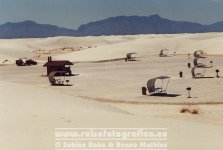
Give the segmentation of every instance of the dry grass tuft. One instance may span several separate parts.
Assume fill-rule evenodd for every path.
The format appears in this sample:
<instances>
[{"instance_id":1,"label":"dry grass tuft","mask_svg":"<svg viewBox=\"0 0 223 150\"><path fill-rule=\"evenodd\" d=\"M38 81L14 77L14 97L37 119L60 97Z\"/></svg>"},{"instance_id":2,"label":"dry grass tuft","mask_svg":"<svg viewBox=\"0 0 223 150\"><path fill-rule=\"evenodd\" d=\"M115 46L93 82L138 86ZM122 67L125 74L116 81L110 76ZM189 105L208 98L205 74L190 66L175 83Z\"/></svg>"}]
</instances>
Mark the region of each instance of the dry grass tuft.
<instances>
[{"instance_id":1,"label":"dry grass tuft","mask_svg":"<svg viewBox=\"0 0 223 150\"><path fill-rule=\"evenodd\" d=\"M180 113L185 113L196 114L200 114L200 109L197 107L193 107L190 105L185 105L187 106L183 106L180 110Z\"/></svg>"},{"instance_id":2,"label":"dry grass tuft","mask_svg":"<svg viewBox=\"0 0 223 150\"><path fill-rule=\"evenodd\" d=\"M180 112L183 113L185 113L189 111L189 109L187 108L183 108L185 107L181 108Z\"/></svg>"},{"instance_id":3,"label":"dry grass tuft","mask_svg":"<svg viewBox=\"0 0 223 150\"><path fill-rule=\"evenodd\" d=\"M192 109L188 111L192 114L199 114L199 110L195 108Z\"/></svg>"}]
</instances>

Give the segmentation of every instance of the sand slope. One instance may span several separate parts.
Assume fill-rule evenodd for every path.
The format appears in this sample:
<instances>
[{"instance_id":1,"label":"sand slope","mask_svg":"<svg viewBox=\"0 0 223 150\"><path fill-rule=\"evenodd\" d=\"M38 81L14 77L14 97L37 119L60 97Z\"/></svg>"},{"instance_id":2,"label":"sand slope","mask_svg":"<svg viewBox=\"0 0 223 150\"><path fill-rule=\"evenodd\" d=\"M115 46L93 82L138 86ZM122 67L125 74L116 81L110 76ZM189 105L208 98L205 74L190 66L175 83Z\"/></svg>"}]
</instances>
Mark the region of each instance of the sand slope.
<instances>
[{"instance_id":1,"label":"sand slope","mask_svg":"<svg viewBox=\"0 0 223 150\"><path fill-rule=\"evenodd\" d=\"M40 49L48 50L61 48L65 47L69 47L80 48L84 50L62 55L54 58L56 59L68 59L72 61L92 61L125 57L126 53L131 52L137 52L139 56L150 55L158 55L159 51L166 48L176 52L178 54L183 54L192 53L196 50L200 49L204 50L209 54L223 54L222 50L223 46L222 42L223 38L223 33L201 33L197 34L193 34L157 35L142 35L120 36L111 36L89 37L58 37L38 39L14 39L8 40L0 39L0 51L3 56L0 57L1 60L8 59L12 56L15 59L19 57L32 57L33 55L32 51Z\"/></svg>"},{"instance_id":2,"label":"sand slope","mask_svg":"<svg viewBox=\"0 0 223 150\"><path fill-rule=\"evenodd\" d=\"M9 150L15 149L19 150L30 149L36 150L43 149L47 150L54 149L54 128L63 127L113 127L164 127L168 128L168 145L169 149L180 149L185 150L189 147L192 149L210 149L221 150L222 146L222 141L223 127L221 126L210 124L206 124L199 122L187 121L179 119L175 119L169 115L177 114L175 111L179 108L162 106L156 107L156 114L154 114L154 106L139 106L127 105L111 106L82 100L79 98L66 96L54 91L18 84L9 83L5 82L1 82L0 91L1 91L0 104L1 131L0 140L1 148ZM165 110L165 115L159 111Z\"/></svg>"},{"instance_id":3,"label":"sand slope","mask_svg":"<svg viewBox=\"0 0 223 150\"><path fill-rule=\"evenodd\" d=\"M194 115L187 113L181 115L180 110L185 102L218 102L223 103L222 87L223 83L222 78L217 78L196 80L191 78L191 73L186 64L194 59L188 59L186 55L178 55L175 57L167 57L163 58L157 57L161 49L167 48L179 54L184 54L191 53L195 50L202 49L211 54L223 55L223 33L206 33L204 34L149 35L117 36L83 37L60 37L37 39L24 39L0 40L0 64L13 63L18 57L33 57L33 51L39 49L44 49L48 50L66 47L84 47L79 51L53 56L53 59L68 59L71 61L95 61L122 58L129 52L137 52L140 61L132 62L117 61L113 62L95 63L90 62L86 63L77 63L72 68L73 72L80 75L71 77L72 87L51 87L47 79L40 76L46 73L46 68L42 68L42 63L36 66L20 67L16 67L15 65L1 66L0 77L0 117L1 121L0 148L8 150L38 150L42 149L46 150L50 150L54 149L54 129L62 127L65 128L92 127L129 128L133 127L138 128L168 128L168 149L175 150L202 149L207 150L211 149L218 150L222 150L223 126L223 116L222 105L199 105L194 107L199 110L199 115ZM173 98L142 96L141 89L149 79L161 75L166 75L171 76L170 86L167 92L180 93L179 97ZM215 69L222 69L222 57L218 56L213 56L209 58L214 61L214 67L207 71L207 76L215 76ZM188 101L186 87L192 86L192 98ZM181 69L184 73L184 78L179 78L178 73ZM45 59L38 60L45 63ZM7 58L10 61L3 63Z\"/></svg>"}]
</instances>

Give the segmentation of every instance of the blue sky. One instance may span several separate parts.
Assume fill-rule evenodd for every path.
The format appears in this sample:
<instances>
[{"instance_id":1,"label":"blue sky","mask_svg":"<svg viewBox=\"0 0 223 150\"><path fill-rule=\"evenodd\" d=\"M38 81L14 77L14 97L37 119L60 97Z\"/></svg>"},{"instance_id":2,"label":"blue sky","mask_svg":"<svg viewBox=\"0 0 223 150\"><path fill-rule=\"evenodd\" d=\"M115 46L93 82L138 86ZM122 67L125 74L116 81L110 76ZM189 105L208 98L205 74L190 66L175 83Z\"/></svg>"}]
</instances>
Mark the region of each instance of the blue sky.
<instances>
[{"instance_id":1,"label":"blue sky","mask_svg":"<svg viewBox=\"0 0 223 150\"><path fill-rule=\"evenodd\" d=\"M0 0L0 24L8 22L15 22L27 20L31 20L35 21L39 23L44 23L57 25L62 27L66 27L75 29L79 27L79 25L90 22L107 18L107 17L125 15L129 16L132 15L148 16L154 14L158 14L163 17L175 20L183 20L196 22L204 24L208 24L213 23L219 21L223 21L223 0Z\"/></svg>"}]
</instances>

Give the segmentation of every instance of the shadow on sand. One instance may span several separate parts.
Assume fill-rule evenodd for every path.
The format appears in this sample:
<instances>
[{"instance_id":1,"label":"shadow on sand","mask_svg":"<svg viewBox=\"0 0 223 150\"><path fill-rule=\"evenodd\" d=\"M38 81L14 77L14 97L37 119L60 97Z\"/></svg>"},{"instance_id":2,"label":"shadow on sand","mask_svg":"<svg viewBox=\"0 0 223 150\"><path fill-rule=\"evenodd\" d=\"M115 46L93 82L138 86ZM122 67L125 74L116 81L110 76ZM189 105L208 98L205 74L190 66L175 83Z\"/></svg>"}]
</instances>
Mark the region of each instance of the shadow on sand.
<instances>
[{"instance_id":1,"label":"shadow on sand","mask_svg":"<svg viewBox=\"0 0 223 150\"><path fill-rule=\"evenodd\" d=\"M148 96L152 96L165 97L177 97L181 95L179 94L174 94L160 93L155 93Z\"/></svg>"}]
</instances>

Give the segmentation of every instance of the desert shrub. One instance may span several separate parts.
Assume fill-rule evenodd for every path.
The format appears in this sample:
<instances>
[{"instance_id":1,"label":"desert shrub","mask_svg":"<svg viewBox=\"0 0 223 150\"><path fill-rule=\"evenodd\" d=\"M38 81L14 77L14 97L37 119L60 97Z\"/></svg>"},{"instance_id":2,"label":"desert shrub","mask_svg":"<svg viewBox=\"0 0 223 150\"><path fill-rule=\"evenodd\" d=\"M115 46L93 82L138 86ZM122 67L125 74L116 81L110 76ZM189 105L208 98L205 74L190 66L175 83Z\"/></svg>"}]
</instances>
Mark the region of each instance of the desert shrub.
<instances>
[{"instance_id":1,"label":"desert shrub","mask_svg":"<svg viewBox=\"0 0 223 150\"><path fill-rule=\"evenodd\" d=\"M186 113L195 114L199 114L200 112L200 111L199 107L193 107L190 105L185 105L187 106L183 106L180 110L180 113Z\"/></svg>"},{"instance_id":2,"label":"desert shrub","mask_svg":"<svg viewBox=\"0 0 223 150\"><path fill-rule=\"evenodd\" d=\"M199 114L199 110L195 108L191 109L188 111L192 114Z\"/></svg>"},{"instance_id":3,"label":"desert shrub","mask_svg":"<svg viewBox=\"0 0 223 150\"><path fill-rule=\"evenodd\" d=\"M180 109L180 112L183 113L189 112L189 109L184 107Z\"/></svg>"}]
</instances>

